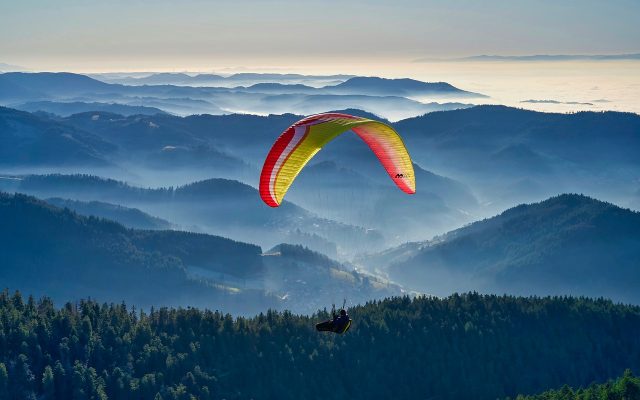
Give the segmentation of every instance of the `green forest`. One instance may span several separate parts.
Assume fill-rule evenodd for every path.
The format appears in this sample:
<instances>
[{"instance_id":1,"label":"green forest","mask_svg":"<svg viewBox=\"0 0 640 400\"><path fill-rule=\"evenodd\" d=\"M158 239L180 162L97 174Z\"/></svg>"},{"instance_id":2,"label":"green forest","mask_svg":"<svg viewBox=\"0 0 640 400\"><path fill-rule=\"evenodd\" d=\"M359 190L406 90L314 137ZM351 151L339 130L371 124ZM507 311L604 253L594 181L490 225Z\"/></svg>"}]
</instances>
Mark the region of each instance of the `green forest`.
<instances>
[{"instance_id":1,"label":"green forest","mask_svg":"<svg viewBox=\"0 0 640 400\"><path fill-rule=\"evenodd\" d=\"M558 390L552 390L546 391L538 395L528 396L519 395L515 400L640 400L640 378L633 375L632 371L627 369L622 377L615 380L610 380L603 384L592 384L586 388L582 388L575 390L567 385Z\"/></svg>"},{"instance_id":2,"label":"green forest","mask_svg":"<svg viewBox=\"0 0 640 400\"><path fill-rule=\"evenodd\" d=\"M329 316L326 310L312 316L299 316L286 312L269 312L250 318L235 318L220 311L160 308L142 311L119 304L103 304L90 299L57 307L48 297L37 300L5 291L0 294L0 399L306 399L349 398L353 399L396 398L491 399L538 393L565 385L581 387L622 375L625 369L640 370L640 336L630 332L640 332L640 307L612 303L608 300L565 297L521 297L469 294L438 298L397 297L358 306L348 310L354 322L351 330L343 336L315 332L314 323Z\"/></svg>"}]
</instances>

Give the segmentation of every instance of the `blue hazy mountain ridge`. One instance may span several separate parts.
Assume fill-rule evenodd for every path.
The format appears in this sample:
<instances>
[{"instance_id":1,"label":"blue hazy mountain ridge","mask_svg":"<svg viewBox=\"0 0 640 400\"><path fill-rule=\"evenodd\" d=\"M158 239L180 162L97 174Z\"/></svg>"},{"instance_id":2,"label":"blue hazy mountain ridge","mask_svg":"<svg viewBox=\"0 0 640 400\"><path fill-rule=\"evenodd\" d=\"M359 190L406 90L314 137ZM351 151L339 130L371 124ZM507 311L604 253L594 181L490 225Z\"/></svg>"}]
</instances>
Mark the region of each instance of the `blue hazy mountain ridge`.
<instances>
[{"instance_id":1,"label":"blue hazy mountain ridge","mask_svg":"<svg viewBox=\"0 0 640 400\"><path fill-rule=\"evenodd\" d=\"M293 109L297 113L307 115L320 113L333 109L360 107L375 114L398 120L437 111L441 111L472 107L472 104L455 102L439 103L435 102L425 103L399 96L362 94L317 94L313 95L299 94L274 94L265 97L252 109L263 113L285 113Z\"/></svg>"},{"instance_id":2,"label":"blue hazy mountain ridge","mask_svg":"<svg viewBox=\"0 0 640 400\"><path fill-rule=\"evenodd\" d=\"M67 208L81 215L98 217L111 220L130 228L160 230L166 230L174 227L171 223L163 219L149 215L138 209L100 201L82 201L57 198L49 198L44 200L50 204L60 208Z\"/></svg>"},{"instance_id":3,"label":"blue hazy mountain ridge","mask_svg":"<svg viewBox=\"0 0 640 400\"><path fill-rule=\"evenodd\" d=\"M221 116L207 115L195 115L182 118L171 116L148 116L126 117L107 115L94 118L94 114L87 113L72 116L63 120L64 123L93 132L108 141L119 144L123 149L153 151L158 151L168 146L195 148L202 145L206 145L258 167L273 141L283 130L302 117L290 114L263 116L235 114Z\"/></svg>"},{"instance_id":4,"label":"blue hazy mountain ridge","mask_svg":"<svg viewBox=\"0 0 640 400\"><path fill-rule=\"evenodd\" d=\"M288 309L297 312L311 313L331 302L332 298L349 295L357 302L400 294L400 288L381 279L359 273L334 260L301 247L283 244L279 246L280 253L262 257L260 247L216 236L178 231L128 229L117 223L105 219L81 216L68 209L58 208L29 196L0 194L0 217L3 222L0 233L0 278L5 286L27 293L49 296L61 303L88 297L99 297L102 301L119 303L125 301L138 307L167 306L215 307L224 311L243 315L271 309Z\"/></svg>"},{"instance_id":5,"label":"blue hazy mountain ridge","mask_svg":"<svg viewBox=\"0 0 640 400\"><path fill-rule=\"evenodd\" d=\"M637 290L640 280L640 213L580 195L564 194L538 203L521 205L510 209L497 216L471 224L430 241L406 244L363 261L371 268L381 268L387 271L391 279L404 285L408 288L438 295L475 290L485 293L504 293L524 295L578 295L609 298L619 301L640 304L640 294Z\"/></svg>"},{"instance_id":6,"label":"blue hazy mountain ridge","mask_svg":"<svg viewBox=\"0 0 640 400\"><path fill-rule=\"evenodd\" d=\"M92 112L73 115L60 121L92 132L117 146L118 150L111 155L114 163L122 162L129 163L132 158L136 159L137 167L147 166L162 170L168 170L178 168L208 168L218 171L226 171L227 177L235 177L249 171L256 173L250 163L217 148L218 144L223 145L221 141L213 140L211 132L201 135L182 128L181 118L176 118L171 116L167 119L157 115L152 117L139 115L127 117L113 114Z\"/></svg>"},{"instance_id":7,"label":"blue hazy mountain ridge","mask_svg":"<svg viewBox=\"0 0 640 400\"><path fill-rule=\"evenodd\" d=\"M252 92L265 93L273 93L273 92L281 94L310 94L317 93L318 89L313 87L302 84L293 84L271 83L257 83L247 87L238 87L234 88L235 90Z\"/></svg>"},{"instance_id":8,"label":"blue hazy mountain ridge","mask_svg":"<svg viewBox=\"0 0 640 400\"><path fill-rule=\"evenodd\" d=\"M241 160L225 153L207 144L190 146L174 146L168 145L159 150L150 150L145 160L148 165L159 170L163 170L181 168L189 169L196 168L206 168L215 170L229 178L246 173L255 173L255 169L248 164Z\"/></svg>"},{"instance_id":9,"label":"blue hazy mountain ridge","mask_svg":"<svg viewBox=\"0 0 640 400\"><path fill-rule=\"evenodd\" d=\"M225 77L209 74L200 74L193 76L182 73L157 73L144 77L135 78L129 77L114 79L107 78L106 82L117 82L123 84L152 85L170 85L174 84L196 86L203 83L215 83L238 84L235 88L254 90L261 89L271 91L279 88L288 91L295 89L309 92L313 91L335 93L390 95L394 96L452 94L473 97L487 97L480 94L461 90L445 82L423 82L409 78L401 79L392 79L373 77L360 77L349 75L330 75L326 76L318 75L240 73ZM304 81L313 81L318 79L340 81L339 83L322 87L304 85ZM253 83L245 88L239 83ZM101 75L92 75L97 79L101 79Z\"/></svg>"},{"instance_id":10,"label":"blue hazy mountain ridge","mask_svg":"<svg viewBox=\"0 0 640 400\"><path fill-rule=\"evenodd\" d=\"M391 96L391 92L380 95L365 95L361 89L350 92L344 88L340 89L340 94L346 97L337 97L324 89L307 90L305 95L286 95L292 91L284 86L282 96L278 97L272 86L264 93L244 87L206 87L163 85L142 85L138 86L106 83L83 75L64 73L0 73L0 102L6 105L37 101L74 101L112 103L155 107L167 112L183 115L204 113L219 114L236 112L251 113L272 113L295 112L301 114L315 113L332 108L368 107L377 113L398 119L418 115L435 110L452 109L469 106L461 103L431 103L423 105L416 101L407 99L401 96ZM332 106L325 103L331 99L341 102ZM390 90L394 85L385 84L386 90ZM450 89L441 93L450 93ZM399 81L400 86L407 86ZM187 100L191 101L187 104L183 103Z\"/></svg>"},{"instance_id":11,"label":"blue hazy mountain ridge","mask_svg":"<svg viewBox=\"0 0 640 400\"><path fill-rule=\"evenodd\" d=\"M0 107L0 135L3 145L1 150L0 164L11 167L44 165L53 167L71 165L83 166L112 165L129 162L136 158L137 168L145 166L162 169L183 168L211 168L239 174L252 169L247 163L216 148L204 138L196 137L182 130L166 128L161 119L148 119L138 115L128 118L121 115L104 112L92 112L75 114L67 118L53 118Z\"/></svg>"},{"instance_id":12,"label":"blue hazy mountain ridge","mask_svg":"<svg viewBox=\"0 0 640 400\"><path fill-rule=\"evenodd\" d=\"M338 93L361 94L391 96L408 96L431 95L453 95L461 97L486 97L488 96L462 90L446 82L424 82L408 78L400 79L391 79L375 77L355 77L349 79L344 82L334 86L327 86L322 90Z\"/></svg>"},{"instance_id":13,"label":"blue hazy mountain ridge","mask_svg":"<svg viewBox=\"0 0 640 400\"><path fill-rule=\"evenodd\" d=\"M353 75L344 74L324 75L310 75L290 73L258 73L245 72L241 73L236 73L231 75L227 78L232 80L253 79L261 81L275 81L279 79L293 81L297 80L312 79L346 80L353 77Z\"/></svg>"},{"instance_id":14,"label":"blue hazy mountain ridge","mask_svg":"<svg viewBox=\"0 0 640 400\"><path fill-rule=\"evenodd\" d=\"M0 88L5 89L0 92L0 100L11 100L17 97L15 93L6 89L6 87L19 89L31 96L36 95L43 96L61 96L86 92L87 93L103 93L110 90L114 90L116 86L102 82L81 74L67 73L60 72L56 73L47 72L35 73L12 72L0 74Z\"/></svg>"},{"instance_id":15,"label":"blue hazy mountain ridge","mask_svg":"<svg viewBox=\"0 0 640 400\"><path fill-rule=\"evenodd\" d=\"M538 200L563 192L581 192L624 205L637 204L638 185L629 175L640 168L635 150L640 146L637 132L640 128L640 117L634 114L610 112L604 113L549 114L497 106L479 106L466 110L438 112L397 122L392 125L401 133L414 160L425 170L434 171L467 184L472 192L495 212L519 202ZM300 117L292 114L262 116L246 115L229 115L223 116L201 115L183 118L171 116L141 116L121 117L113 115L85 113L55 121L99 136L103 141L117 145L118 151L109 154L122 160L135 158L137 164L147 164L169 170L174 167L188 168L193 159L194 169L203 170L202 166L214 166L213 174L230 178L254 177L249 183L257 184L256 176L267 150L280 133ZM357 171L374 171L379 180L386 179L369 150L353 134L345 134L334 140L314 161L330 160L357 164L362 157L369 167ZM60 148L54 157L61 158L66 152Z\"/></svg>"},{"instance_id":16,"label":"blue hazy mountain ridge","mask_svg":"<svg viewBox=\"0 0 640 400\"><path fill-rule=\"evenodd\" d=\"M200 74L196 76L193 76L182 73L156 73L145 77L135 78L129 78L120 83L129 84L151 85L184 84L189 83L194 84L216 81L215 82L224 80L225 78L219 75L211 74Z\"/></svg>"},{"instance_id":17,"label":"blue hazy mountain ridge","mask_svg":"<svg viewBox=\"0 0 640 400\"><path fill-rule=\"evenodd\" d=\"M39 165L43 166L66 165L80 165L103 166L109 164L107 157L116 150L116 146L89 132L58 122L36 116L30 113L7 108L0 107L0 159L0 165L6 166Z\"/></svg>"},{"instance_id":18,"label":"blue hazy mountain ridge","mask_svg":"<svg viewBox=\"0 0 640 400\"><path fill-rule=\"evenodd\" d=\"M474 182L472 189L483 198L493 202L495 207L506 207L518 202L540 199L564 192L580 192L628 206L638 186L629 176L640 171L640 158L636 155L640 144L640 116L632 113L604 112L583 112L571 114L542 113L500 106L477 106L469 109L433 113L396 122L394 126L402 134L415 162L429 170L442 171L465 182Z\"/></svg>"},{"instance_id":19,"label":"blue hazy mountain ridge","mask_svg":"<svg viewBox=\"0 0 640 400\"><path fill-rule=\"evenodd\" d=\"M540 200L561 192L582 192L627 206L638 204L638 187L629 172L640 169L635 150L640 146L637 133L640 128L640 117L633 114L610 112L604 113L548 114L497 106L480 106L466 110L438 112L392 124L401 133L416 164L425 171L437 171L468 187L469 196L438 185L426 175L418 177L419 193L430 196L418 202L394 192L379 206L390 215L403 207L390 207L396 201L420 204L421 212L408 221L424 232L419 236L404 237L400 240L419 240L430 234L438 234L470 221L477 215L489 215L517 203ZM259 167L273 141L283 130L301 117L290 114L265 116L243 115L177 117L173 116L138 116L124 117L99 113L84 113L55 121L98 136L104 141L116 145L118 150L111 154L111 161L135 159L138 168L142 163L169 171L176 167L191 169L194 180L210 177L195 174L205 166L212 175L230 178L245 176L256 186ZM346 189L336 194L329 177L314 186L312 178L306 186L305 169L290 191L288 198L310 210L332 218L363 226L371 226L364 211L357 220L352 212L345 216L345 206L355 195ZM387 193L395 190L378 162L362 141L353 134L345 134L330 143L312 162L333 161L340 168L344 167L367 176ZM360 209L371 210L378 199L371 196L357 196ZM358 110L346 111L368 117L376 117ZM346 177L336 175L333 180L347 184ZM483 203L484 211L475 212L478 201ZM391 230L401 230L401 223L392 223ZM305 198L304 186L313 189ZM431 205L431 211L423 210L426 203ZM335 196L325 196L333 189Z\"/></svg>"},{"instance_id":20,"label":"blue hazy mountain ridge","mask_svg":"<svg viewBox=\"0 0 640 400\"><path fill-rule=\"evenodd\" d=\"M479 178L510 183L523 178L568 181L576 178L578 184L587 183L581 173L587 172L591 181L602 173L618 175L618 167L640 165L635 149L640 145L640 140L635 133L640 129L640 117L634 114L611 112L603 113L549 114L498 106L478 106L471 109L431 113L421 117L407 119L392 124L402 135L415 161L427 170L448 171L457 176ZM143 147L152 146L151 138L160 138L162 146L175 145L202 143L208 143L222 151L259 166L274 138L300 117L292 114L272 115L266 117L246 115L212 116L208 115L179 118L168 116L129 118L113 121L107 118L95 121L88 116L67 118L64 122L97 134L109 141L129 125L141 130L122 136ZM351 135L344 135L335 140L341 144L321 153L319 157L330 154L342 157L343 151L351 158L357 155L369 155L365 147L356 141L346 141ZM156 124L160 129L143 128L144 124Z\"/></svg>"},{"instance_id":21,"label":"blue hazy mountain ridge","mask_svg":"<svg viewBox=\"0 0 640 400\"><path fill-rule=\"evenodd\" d=\"M158 108L145 106L111 103L89 102L65 102L43 101L36 101L13 105L12 108L30 112L42 111L64 117L79 113L90 112L104 112L123 115L123 116L138 115L146 115L165 114L166 112Z\"/></svg>"},{"instance_id":22,"label":"blue hazy mountain ridge","mask_svg":"<svg viewBox=\"0 0 640 400\"><path fill-rule=\"evenodd\" d=\"M335 188L343 189L352 187L359 192L363 190L382 190L382 186L387 186L392 189L397 190L386 181L387 177L380 172L381 166L372 165L362 168L356 163L349 162L350 158L339 160L338 156L321 157L325 160L313 163L304 169L296 181L296 185L303 187L307 190L313 190L314 186L320 190ZM416 164L413 164L416 178L425 186L425 191L434 193L445 198L449 197L449 201L456 206L474 207L478 205L477 200L469 188L461 182L426 171ZM379 162L375 159L370 161Z\"/></svg>"},{"instance_id":23,"label":"blue hazy mountain ridge","mask_svg":"<svg viewBox=\"0 0 640 400\"><path fill-rule=\"evenodd\" d=\"M422 190L411 196L402 193L393 185L375 157L336 155L327 151L319 161L307 167L302 171L288 194L288 198L321 215L325 215L333 219L357 225L372 227L382 232L394 243L398 243L396 237L402 241L419 239L453 229L470 221L472 215L478 211L479 205L469 188L460 182L431 173L415 165L416 181L420 183Z\"/></svg>"},{"instance_id":24,"label":"blue hazy mountain ridge","mask_svg":"<svg viewBox=\"0 0 640 400\"><path fill-rule=\"evenodd\" d=\"M24 87L18 83L15 83L11 81L4 76L6 74L0 74L0 101L8 102L15 101L24 101L30 99L39 99L43 94L34 90Z\"/></svg>"},{"instance_id":25,"label":"blue hazy mountain ridge","mask_svg":"<svg viewBox=\"0 0 640 400\"><path fill-rule=\"evenodd\" d=\"M561 160L595 170L602 168L611 163L640 165L640 161L635 151L640 143L640 136L636 134L640 128L640 116L632 113L606 112L582 112L570 114L545 113L499 106L478 106L468 109L433 113L400 121L394 124L407 143L423 150L417 154L417 162L429 166L431 160L462 170L472 168L480 173L496 173L496 166L484 161L508 146L519 145L529 147L531 151L549 155L549 162ZM462 157L457 153L464 153L467 157Z\"/></svg>"},{"instance_id":26,"label":"blue hazy mountain ridge","mask_svg":"<svg viewBox=\"0 0 640 400\"><path fill-rule=\"evenodd\" d=\"M168 99L185 98L193 100L201 100L209 98L216 93L229 93L229 88L187 87L168 85L153 85L135 86L107 83L80 74L68 73L23 73L17 72L0 74L0 100L7 104L19 102L50 100L81 101L94 101L103 102L108 100L118 103L147 98L153 98L157 101ZM212 104L212 110L217 109Z\"/></svg>"},{"instance_id":27,"label":"blue hazy mountain ridge","mask_svg":"<svg viewBox=\"0 0 640 400\"><path fill-rule=\"evenodd\" d=\"M95 119L95 114L88 113L72 116L63 120L63 122L85 130L94 132L105 140L116 143L124 149L131 149L135 151L145 150L152 154L159 152L166 153L174 153L183 147L197 149L203 146L209 146L246 163L253 169L253 180L256 185L261 165L268 150L277 136L287 127L302 117L290 114L263 116L233 114L224 116L196 115L183 118L171 117L122 117L99 114L99 118ZM220 172L227 176L240 164L230 163ZM162 150L168 146L176 149L169 151ZM185 161L196 160L187 157ZM174 165L168 162L164 167ZM129 154L127 150L122 154Z\"/></svg>"},{"instance_id":28,"label":"blue hazy mountain ridge","mask_svg":"<svg viewBox=\"0 0 640 400\"><path fill-rule=\"evenodd\" d=\"M374 190L380 190L381 186L395 190L394 186L389 184L387 175L379 161L362 140L353 133L345 133L326 145L323 150L314 158L310 167L303 169L297 181L308 181L309 190L317 179L326 182L327 186L335 185L345 187L349 184L343 181L355 173L363 176L349 179L349 183L360 186L376 186ZM470 188L461 182L426 170L414 163L414 169L416 180L420 182L423 191L437 194L447 199L449 203L456 207L467 208L475 208L478 203ZM335 112L344 112L389 123L374 115L360 110L339 110ZM420 153L420 149L408 148L413 153ZM304 178L308 174L314 174L313 179ZM326 185L317 185L318 189L323 190Z\"/></svg>"},{"instance_id":29,"label":"blue hazy mountain ridge","mask_svg":"<svg viewBox=\"0 0 640 400\"><path fill-rule=\"evenodd\" d=\"M199 88L182 88L171 85L136 87L102 82L84 75L69 73L2 73L0 77L0 104L7 106L19 105L28 102L53 101L57 102L114 103L121 105L128 105L160 108L164 111L179 113L192 113L201 112L222 113L220 109L207 100L216 89L209 89L205 91Z\"/></svg>"},{"instance_id":30,"label":"blue hazy mountain ridge","mask_svg":"<svg viewBox=\"0 0 640 400\"><path fill-rule=\"evenodd\" d=\"M380 232L322 218L290 202L285 202L277 209L270 209L263 204L256 189L240 182L223 179L211 179L173 188L140 188L115 180L86 175L29 175L20 178L19 183L0 181L0 189L31 194L41 198L57 197L88 201L105 201L136 208L155 216L163 218L177 225L263 245L269 247L281 242L290 242L321 251L326 250L327 242L340 243L340 252L369 251L384 244Z\"/></svg>"},{"instance_id":31,"label":"blue hazy mountain ridge","mask_svg":"<svg viewBox=\"0 0 640 400\"><path fill-rule=\"evenodd\" d=\"M236 132L208 131L198 130L196 125L191 127L191 123L208 116L192 116L183 118L166 115L156 115L152 116L144 115L126 116L103 112L86 112L72 115L58 121L93 133L118 146L125 152L136 152L157 151L167 146L186 147L195 147L207 145L213 148L218 144L223 146ZM241 132L247 133L248 129L240 126ZM210 128L217 129L216 125ZM221 155L225 153L220 151Z\"/></svg>"},{"instance_id":32,"label":"blue hazy mountain ridge","mask_svg":"<svg viewBox=\"0 0 640 400\"><path fill-rule=\"evenodd\" d=\"M214 304L239 312L251 312L261 308L260 304L277 305L277 299L266 296L260 291L246 290L240 295L230 293L224 288L213 286L204 281L190 279L187 274L187 265L195 265L239 276L253 276L263 273L259 247L219 237L192 233L171 231L131 230L108 220L79 216L71 211L54 207L29 196L0 194L0 218L3 222L0 232L0 256L2 260L0 269L3 285L31 293L50 296L60 302L87 297L99 297L104 301L120 302L124 300L144 307L164 305L203 306Z\"/></svg>"},{"instance_id":33,"label":"blue hazy mountain ridge","mask_svg":"<svg viewBox=\"0 0 640 400\"><path fill-rule=\"evenodd\" d=\"M238 73L227 76L206 73L193 75L181 73L150 73L145 76L134 76L123 74L93 74L92 77L111 83L118 83L130 85L144 85L171 84L187 86L208 85L224 85L228 87L233 86L251 85L258 83L270 83L295 84L307 82L315 83L330 82L341 82L354 76L352 75L314 75L292 74L260 73Z\"/></svg>"}]
</instances>

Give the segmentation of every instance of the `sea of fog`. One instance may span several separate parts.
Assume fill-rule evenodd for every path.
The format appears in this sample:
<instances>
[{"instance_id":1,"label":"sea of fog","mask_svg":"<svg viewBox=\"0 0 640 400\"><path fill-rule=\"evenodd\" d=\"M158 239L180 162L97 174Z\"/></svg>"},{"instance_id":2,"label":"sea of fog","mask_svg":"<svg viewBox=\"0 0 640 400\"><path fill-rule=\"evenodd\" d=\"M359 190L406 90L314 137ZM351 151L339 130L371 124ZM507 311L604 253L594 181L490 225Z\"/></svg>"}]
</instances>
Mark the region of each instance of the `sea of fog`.
<instances>
[{"instance_id":1,"label":"sea of fog","mask_svg":"<svg viewBox=\"0 0 640 400\"><path fill-rule=\"evenodd\" d=\"M603 111L608 110L640 113L640 61L557 62L450 62L414 63L406 72L417 79L446 81L464 89L485 94L491 97L480 102L500 104L547 112Z\"/></svg>"},{"instance_id":2,"label":"sea of fog","mask_svg":"<svg viewBox=\"0 0 640 400\"><path fill-rule=\"evenodd\" d=\"M486 99L472 99L474 104L500 104L545 112L610 111L622 111L640 113L640 61L554 61L550 62L494 61L460 61L450 62L442 61L376 64L368 66L362 65L353 65L340 69L341 73L375 75L393 78L408 77L425 81L444 81L462 89L491 96ZM470 102L467 98L449 98L450 101ZM416 99L423 102L435 101L435 99L425 97ZM334 72L332 68L324 72Z\"/></svg>"},{"instance_id":3,"label":"sea of fog","mask_svg":"<svg viewBox=\"0 0 640 400\"><path fill-rule=\"evenodd\" d=\"M411 78L429 82L444 81L464 90L481 93L490 96L485 99L423 97L414 99L425 103L446 101L479 104L499 104L545 112L618 111L640 113L640 60L612 61L513 61L509 60L489 61L415 61L384 59L339 62L331 60L327 61L309 60L304 64L283 65L281 60L263 64L235 66L184 62L170 68L148 65L124 69L109 65L88 65L84 68L71 68L71 72L90 73L121 72L125 75L148 75L153 72L213 73L227 75L242 72L277 73L292 73L322 75L340 74L394 78ZM402 115L384 115L391 120L403 119ZM60 65L49 70L70 71ZM319 85L305 82L313 86Z\"/></svg>"},{"instance_id":4,"label":"sea of fog","mask_svg":"<svg viewBox=\"0 0 640 400\"><path fill-rule=\"evenodd\" d=\"M269 66L238 69L243 71L315 74L347 74L401 78L412 78L428 82L443 81L465 90L489 95L488 99L448 98L447 101L456 101L479 104L499 104L547 112L604 111L608 110L640 113L640 60L624 61L540 61L534 62L512 61L442 61L420 62L378 62L348 63L332 65L313 64L300 66L277 67ZM442 101L442 99L424 97L416 99L423 102ZM225 68L224 73L234 73L234 68Z\"/></svg>"}]
</instances>

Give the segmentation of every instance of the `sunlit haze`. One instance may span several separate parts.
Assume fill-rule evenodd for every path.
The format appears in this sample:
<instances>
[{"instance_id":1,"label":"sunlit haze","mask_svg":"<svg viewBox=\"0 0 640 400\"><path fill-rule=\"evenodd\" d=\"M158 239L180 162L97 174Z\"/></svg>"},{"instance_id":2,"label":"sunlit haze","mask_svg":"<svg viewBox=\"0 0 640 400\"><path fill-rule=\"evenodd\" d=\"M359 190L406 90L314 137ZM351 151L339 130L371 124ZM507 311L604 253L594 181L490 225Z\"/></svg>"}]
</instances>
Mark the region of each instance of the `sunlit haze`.
<instances>
[{"instance_id":1,"label":"sunlit haze","mask_svg":"<svg viewBox=\"0 0 640 400\"><path fill-rule=\"evenodd\" d=\"M0 8L0 62L21 67L29 71L66 71L82 73L111 72L212 72L224 74L247 71L369 75L388 77L409 77L426 81L445 81L461 88L490 95L484 103L497 103L545 111L614 110L640 112L640 61L565 61L543 62L502 61L464 62L442 61L484 54L513 55L557 54L628 54L640 52L639 3L634 1L601 2L597 1L477 2L403 1L399 2L329 1L318 4L288 0L275 2L139 1L82 2L63 0L55 2L38 1L4 2Z\"/></svg>"},{"instance_id":2,"label":"sunlit haze","mask_svg":"<svg viewBox=\"0 0 640 400\"><path fill-rule=\"evenodd\" d=\"M360 73L375 70L374 65L403 63L420 58L444 58L488 54L610 54L639 52L640 28L636 18L640 13L640 3L631 0L605 1L538 1L534 2L474 1L327 1L319 3L284 0L273 2L251 1L111 1L107 2L64 0L54 2L40 1L4 2L0 8L1 62L23 65L35 70L98 71L184 70L203 71L224 67L317 68L361 68Z\"/></svg>"}]
</instances>

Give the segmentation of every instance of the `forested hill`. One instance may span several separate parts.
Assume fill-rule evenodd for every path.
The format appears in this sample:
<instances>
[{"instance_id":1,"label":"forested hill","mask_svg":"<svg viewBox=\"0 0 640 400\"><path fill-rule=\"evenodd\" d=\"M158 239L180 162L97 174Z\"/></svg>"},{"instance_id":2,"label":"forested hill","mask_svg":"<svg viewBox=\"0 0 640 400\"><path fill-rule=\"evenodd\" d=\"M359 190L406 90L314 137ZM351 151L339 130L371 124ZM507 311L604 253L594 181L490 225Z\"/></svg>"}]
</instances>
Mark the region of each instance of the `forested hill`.
<instances>
[{"instance_id":1,"label":"forested hill","mask_svg":"<svg viewBox=\"0 0 640 400\"><path fill-rule=\"evenodd\" d=\"M172 224L165 220L145 213L138 209L126 207L115 204L98 201L85 202L81 201L58 198L48 198L45 202L61 208L67 208L81 215L92 216L109 219L128 227L140 229L153 229L155 230L172 228Z\"/></svg>"},{"instance_id":2,"label":"forested hill","mask_svg":"<svg viewBox=\"0 0 640 400\"><path fill-rule=\"evenodd\" d=\"M592 384L585 388L574 389L566 385L559 389L546 391L538 395L532 395L528 396L520 395L515 400L593 400L597 399L620 400L640 400L640 378L633 375L632 370L626 370L623 376L614 381L612 380L602 384Z\"/></svg>"},{"instance_id":3,"label":"forested hill","mask_svg":"<svg viewBox=\"0 0 640 400\"><path fill-rule=\"evenodd\" d=\"M368 304L349 310L354 322L351 330L344 336L316 333L312 324L328 315L305 317L273 312L246 319L198 309L159 309L147 314L134 312L123 305L109 305L88 301L56 309L48 299L37 301L6 293L0 295L0 398L21 399L276 399L408 399L427 398L450 399L495 399L525 393L536 393L566 384L577 387L621 375L626 368L639 370L640 360L640 307L621 305L603 299L502 297L473 294L443 298L396 298Z\"/></svg>"},{"instance_id":4,"label":"forested hill","mask_svg":"<svg viewBox=\"0 0 640 400\"><path fill-rule=\"evenodd\" d=\"M163 305L212 305L241 312L255 312L269 306L275 307L277 299L263 296L262 292L251 290L229 293L227 288L192 279L188 274L187 267L195 265L210 271L245 278L263 273L260 247L216 236L176 231L157 231L128 229L118 223L98 218L81 216L67 209L61 209L29 196L0 194L0 281L3 288L20 288L28 293L45 294L56 299L77 299L90 296L117 302L124 300L140 306Z\"/></svg>"},{"instance_id":5,"label":"forested hill","mask_svg":"<svg viewBox=\"0 0 640 400\"><path fill-rule=\"evenodd\" d=\"M369 264L387 263L390 278L410 288L437 295L474 290L489 293L506 293L522 295L560 295L564 294L607 297L619 301L639 303L640 266L640 213L625 209L581 195L563 194L538 203L516 206L495 217L480 221L451 232L433 241L406 245L387 252Z\"/></svg>"},{"instance_id":6,"label":"forested hill","mask_svg":"<svg viewBox=\"0 0 640 400\"><path fill-rule=\"evenodd\" d=\"M36 295L46 295L60 302L90 297L112 302L124 301L137 307L166 306L210 307L241 315L253 315L271 308L310 313L347 296L351 302L358 303L403 293L399 287L383 279L360 273L347 266L300 246L281 244L276 253L263 258L260 246L211 235L180 231L128 229L110 220L81 216L66 208L62 209L26 195L11 195L0 193L0 290L6 288ZM175 192L187 197L199 196L201 185L191 185Z\"/></svg>"}]
</instances>

